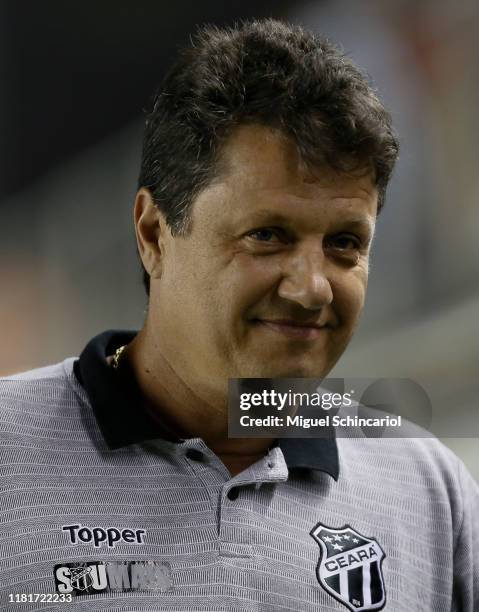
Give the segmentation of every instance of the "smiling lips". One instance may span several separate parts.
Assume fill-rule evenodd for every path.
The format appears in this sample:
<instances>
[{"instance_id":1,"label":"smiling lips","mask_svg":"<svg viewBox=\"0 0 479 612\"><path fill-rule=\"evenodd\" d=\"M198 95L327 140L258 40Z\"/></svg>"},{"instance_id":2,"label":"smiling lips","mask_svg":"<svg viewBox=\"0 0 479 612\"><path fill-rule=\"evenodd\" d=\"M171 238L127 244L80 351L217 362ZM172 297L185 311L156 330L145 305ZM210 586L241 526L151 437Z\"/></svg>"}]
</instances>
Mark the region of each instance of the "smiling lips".
<instances>
[{"instance_id":1,"label":"smiling lips","mask_svg":"<svg viewBox=\"0 0 479 612\"><path fill-rule=\"evenodd\" d=\"M290 338L304 340L314 340L320 337L325 332L323 331L329 326L325 324L319 324L311 322L300 322L289 319L276 319L272 320L258 319L255 322L273 331L284 335Z\"/></svg>"}]
</instances>

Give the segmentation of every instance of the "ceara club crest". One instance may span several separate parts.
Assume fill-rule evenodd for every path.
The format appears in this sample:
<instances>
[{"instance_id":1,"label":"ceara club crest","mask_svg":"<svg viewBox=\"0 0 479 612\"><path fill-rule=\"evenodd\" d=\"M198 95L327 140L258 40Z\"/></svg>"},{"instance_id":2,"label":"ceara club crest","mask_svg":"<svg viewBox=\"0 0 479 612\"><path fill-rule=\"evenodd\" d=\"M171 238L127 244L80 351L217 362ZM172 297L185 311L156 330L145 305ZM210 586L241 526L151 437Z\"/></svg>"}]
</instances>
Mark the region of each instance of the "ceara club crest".
<instances>
[{"instance_id":1,"label":"ceara club crest","mask_svg":"<svg viewBox=\"0 0 479 612\"><path fill-rule=\"evenodd\" d=\"M382 572L382 562L386 554L375 539L366 537L347 525L340 529L333 529L319 523L311 530L311 535L320 546L320 558L316 571L319 583L327 592L352 611L382 610L386 601L384 582Z\"/></svg>"}]
</instances>

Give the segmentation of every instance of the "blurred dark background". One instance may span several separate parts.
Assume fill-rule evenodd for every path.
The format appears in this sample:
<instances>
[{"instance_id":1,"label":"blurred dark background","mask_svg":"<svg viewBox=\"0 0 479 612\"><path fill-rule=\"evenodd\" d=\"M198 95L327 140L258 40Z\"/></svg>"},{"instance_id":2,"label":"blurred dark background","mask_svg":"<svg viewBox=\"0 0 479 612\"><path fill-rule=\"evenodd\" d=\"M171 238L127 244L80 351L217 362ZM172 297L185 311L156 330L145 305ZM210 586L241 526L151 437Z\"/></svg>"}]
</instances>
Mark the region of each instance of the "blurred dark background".
<instances>
[{"instance_id":1,"label":"blurred dark background","mask_svg":"<svg viewBox=\"0 0 479 612\"><path fill-rule=\"evenodd\" d=\"M79 353L90 336L108 328L140 328L146 303L134 241L132 209L139 166L143 116L142 112L177 50L200 23L223 25L245 18L271 16L299 23L336 41L370 75L391 113L401 141L401 156L378 223L372 257L368 302L357 335L333 374L337 376L390 376L432 380L434 399L444 436L456 434L456 440L447 440L478 477L479 395L479 240L478 112L479 4L474 0L453 3L446 0L302 0L168 2L160 0L116 1L0 0L0 65L2 84L0 111L1 155L0 190L0 327L1 333L0 374L41 366Z\"/></svg>"},{"instance_id":2,"label":"blurred dark background","mask_svg":"<svg viewBox=\"0 0 479 612\"><path fill-rule=\"evenodd\" d=\"M179 45L185 44L197 23L211 22L220 25L242 18L281 15L291 3L271 0L221 2L216 0L203 0L199 2L144 0L137 2L121 2L110 0L91 2L48 0L3 0L1 4L3 107L1 118L2 168L1 199L23 187L69 156L91 145L124 126L135 117L153 92Z\"/></svg>"}]
</instances>

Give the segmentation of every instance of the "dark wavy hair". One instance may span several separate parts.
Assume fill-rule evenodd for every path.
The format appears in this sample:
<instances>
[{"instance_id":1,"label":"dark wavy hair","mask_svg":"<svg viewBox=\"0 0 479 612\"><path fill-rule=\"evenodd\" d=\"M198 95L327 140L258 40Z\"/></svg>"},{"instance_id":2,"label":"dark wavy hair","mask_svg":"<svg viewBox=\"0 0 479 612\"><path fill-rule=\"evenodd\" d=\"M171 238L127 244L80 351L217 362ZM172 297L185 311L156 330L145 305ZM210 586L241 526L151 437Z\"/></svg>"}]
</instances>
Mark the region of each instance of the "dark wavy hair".
<instances>
[{"instance_id":1,"label":"dark wavy hair","mask_svg":"<svg viewBox=\"0 0 479 612\"><path fill-rule=\"evenodd\" d=\"M340 50L326 39L294 26L272 19L240 23L230 28L206 26L199 29L188 47L182 50L153 98L151 108L147 111L139 186L149 188L156 204L160 208L173 235L188 235L192 202L217 174L222 144L234 128L244 123L257 123L278 129L295 142L301 157L308 166L328 165L337 170L349 172L357 168L371 170L379 195L379 210L383 206L386 188L398 154L398 142L392 129L390 116L364 76ZM149 275L144 271L144 287L149 293Z\"/></svg>"}]
</instances>

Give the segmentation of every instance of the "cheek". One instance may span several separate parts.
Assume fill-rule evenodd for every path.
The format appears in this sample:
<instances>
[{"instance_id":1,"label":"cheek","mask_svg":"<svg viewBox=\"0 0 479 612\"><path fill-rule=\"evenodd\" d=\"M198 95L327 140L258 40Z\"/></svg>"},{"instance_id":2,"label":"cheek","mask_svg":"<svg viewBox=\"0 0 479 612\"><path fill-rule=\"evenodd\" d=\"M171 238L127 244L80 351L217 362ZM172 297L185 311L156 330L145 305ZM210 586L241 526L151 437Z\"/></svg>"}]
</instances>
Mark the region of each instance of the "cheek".
<instances>
[{"instance_id":1,"label":"cheek","mask_svg":"<svg viewBox=\"0 0 479 612\"><path fill-rule=\"evenodd\" d=\"M365 302L367 283L367 273L360 271L335 280L333 284L333 290L335 305L335 309L343 324L354 325L361 313Z\"/></svg>"},{"instance_id":2,"label":"cheek","mask_svg":"<svg viewBox=\"0 0 479 612\"><path fill-rule=\"evenodd\" d=\"M249 310L255 307L275 290L281 278L281 269L278 263L271 257L255 257L248 254L240 253L232 260L231 264L222 276L224 282L221 283L235 310L240 310L247 315Z\"/></svg>"},{"instance_id":3,"label":"cheek","mask_svg":"<svg viewBox=\"0 0 479 612\"><path fill-rule=\"evenodd\" d=\"M207 301L214 290L214 278L205 271L204 259L198 258L196 269L193 263L193 258L182 256L177 256L169 259L165 262L164 271L158 282L157 290L159 325L161 332L164 336L169 335L172 341L183 343L187 346L191 345L191 338L202 338L206 317L211 309L211 304ZM170 321L171 325L166 329L164 321Z\"/></svg>"}]
</instances>

